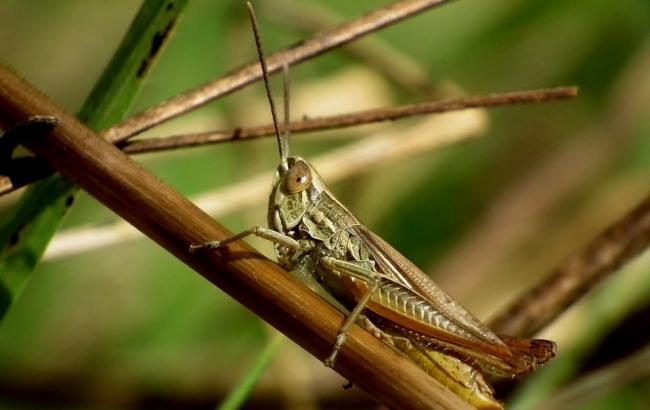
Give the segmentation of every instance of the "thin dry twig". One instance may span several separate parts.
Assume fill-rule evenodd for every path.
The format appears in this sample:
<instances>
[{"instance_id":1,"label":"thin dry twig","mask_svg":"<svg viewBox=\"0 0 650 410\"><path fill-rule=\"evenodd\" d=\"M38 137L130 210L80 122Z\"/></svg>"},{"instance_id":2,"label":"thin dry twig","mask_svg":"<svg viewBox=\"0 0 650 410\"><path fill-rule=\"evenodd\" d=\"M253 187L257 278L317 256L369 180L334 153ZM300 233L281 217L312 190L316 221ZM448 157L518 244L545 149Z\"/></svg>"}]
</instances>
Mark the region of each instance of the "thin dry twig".
<instances>
[{"instance_id":1,"label":"thin dry twig","mask_svg":"<svg viewBox=\"0 0 650 410\"><path fill-rule=\"evenodd\" d=\"M311 132L361 125L385 121L391 121L414 116L480 107L492 107L525 103L536 103L573 98L577 95L577 87L558 87L558 88L510 92L426 102L414 104L368 110L331 116L310 118L290 123L289 129L292 133ZM126 143L122 148L127 154L138 154L226 142L242 139L252 139L274 135L274 125L261 126L224 131L213 131L156 138L151 138ZM29 167L6 167L5 179L0 178L0 195L6 194L46 176L54 171L45 163L32 161Z\"/></svg>"},{"instance_id":2,"label":"thin dry twig","mask_svg":"<svg viewBox=\"0 0 650 410\"><path fill-rule=\"evenodd\" d=\"M500 333L522 336L532 336L553 320L569 306L574 303L606 277L615 271L622 265L646 249L650 243L650 195L644 201L622 219L611 226L591 241L591 243L564 262L540 284L525 294L502 313L491 321L490 327Z\"/></svg>"},{"instance_id":3,"label":"thin dry twig","mask_svg":"<svg viewBox=\"0 0 650 410\"><path fill-rule=\"evenodd\" d=\"M418 95L431 97L435 95L443 95L438 84L434 85L431 80L431 76L423 67L402 51L389 43L378 38L372 37L359 42L355 42L343 47L342 51L373 68L396 86ZM295 2L288 0L268 0L261 4L264 10L268 9L267 18L283 26L308 34L324 30L339 23L342 19L332 11L313 2Z\"/></svg>"},{"instance_id":4,"label":"thin dry twig","mask_svg":"<svg viewBox=\"0 0 650 410\"><path fill-rule=\"evenodd\" d=\"M367 110L331 116L308 118L301 121L291 122L288 129L293 133L321 131L336 128L355 126L378 122L389 121L420 115L437 113L481 107L492 107L524 103L536 103L573 98L577 95L577 87L559 87L550 89L520 91L450 99L439 101L429 101L421 103ZM166 150L199 145L210 144L242 139L250 139L273 135L275 131L273 125L262 126L225 131L213 131L156 138L150 138L129 143L124 148L124 152L131 154Z\"/></svg>"},{"instance_id":5,"label":"thin dry twig","mask_svg":"<svg viewBox=\"0 0 650 410\"><path fill-rule=\"evenodd\" d=\"M46 96L34 89L4 67L0 65L0 125L18 123L36 115L52 116L60 120L53 132L41 137L29 135L22 143L38 156L47 160L63 175L77 184L214 284L239 301L318 358L325 358L329 353L343 319L339 312L276 265L241 242L234 243L222 252L205 252L195 255L187 251L190 244L225 238L231 234L189 201L164 184L119 150L67 114ZM427 375L412 362L386 346L378 339L355 326L342 350L336 365L336 370L391 408L469 408L467 404Z\"/></svg>"},{"instance_id":6,"label":"thin dry twig","mask_svg":"<svg viewBox=\"0 0 650 410\"><path fill-rule=\"evenodd\" d=\"M272 54L267 57L268 72L273 73L281 70L283 64L290 66L304 61L333 49L431 8L450 2L452 0L402 0L371 12L358 18L326 31L321 32L298 44ZM122 142L135 135L205 104L215 99L231 93L260 79L262 75L261 68L257 62L251 62L214 81L200 86L149 109L122 122L99 134L112 142Z\"/></svg>"}]
</instances>

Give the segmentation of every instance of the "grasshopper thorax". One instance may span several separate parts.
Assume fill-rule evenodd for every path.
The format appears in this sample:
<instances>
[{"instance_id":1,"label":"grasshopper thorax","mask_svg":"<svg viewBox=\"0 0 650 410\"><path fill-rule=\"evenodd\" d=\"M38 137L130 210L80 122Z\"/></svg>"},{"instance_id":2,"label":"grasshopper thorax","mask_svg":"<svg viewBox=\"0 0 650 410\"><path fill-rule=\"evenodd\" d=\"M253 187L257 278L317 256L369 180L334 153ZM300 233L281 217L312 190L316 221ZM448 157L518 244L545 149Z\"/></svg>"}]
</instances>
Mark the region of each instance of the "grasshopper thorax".
<instances>
[{"instance_id":1,"label":"grasshopper thorax","mask_svg":"<svg viewBox=\"0 0 650 410\"><path fill-rule=\"evenodd\" d=\"M299 225L309 208L318 203L323 193L326 189L324 182L315 169L306 161L299 157L292 156L287 159L286 167L282 163L278 168L274 176L271 194L269 200L268 219L269 227L277 231L287 234Z\"/></svg>"}]
</instances>

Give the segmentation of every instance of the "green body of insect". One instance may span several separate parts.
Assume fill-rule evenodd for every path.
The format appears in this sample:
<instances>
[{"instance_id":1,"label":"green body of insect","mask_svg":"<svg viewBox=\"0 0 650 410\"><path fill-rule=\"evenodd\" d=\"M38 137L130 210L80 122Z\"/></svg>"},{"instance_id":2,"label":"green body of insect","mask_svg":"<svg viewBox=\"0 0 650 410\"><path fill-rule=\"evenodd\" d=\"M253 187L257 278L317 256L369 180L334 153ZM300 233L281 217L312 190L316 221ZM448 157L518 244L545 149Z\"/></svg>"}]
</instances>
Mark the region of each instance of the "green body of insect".
<instances>
[{"instance_id":1,"label":"green body of insect","mask_svg":"<svg viewBox=\"0 0 650 410\"><path fill-rule=\"evenodd\" d=\"M553 342L499 337L445 293L414 265L357 220L328 190L314 168L301 158L291 156L287 161L287 170L282 164L275 175L268 211L268 222L271 229L297 242L299 247L276 242L276 251L280 264L287 269L314 276L338 301L351 310L359 305L367 297L359 323L404 352L445 385L475 406L485 408L497 408L501 405L492 398L492 390L484 380L481 371L504 376L515 376L529 372L554 356L555 348Z\"/></svg>"},{"instance_id":2,"label":"green body of insect","mask_svg":"<svg viewBox=\"0 0 650 410\"><path fill-rule=\"evenodd\" d=\"M356 323L408 356L428 373L463 399L478 408L497 409L503 407L492 395L493 391L483 378L484 372L501 376L514 377L532 371L555 355L555 344L549 341L498 336L437 286L433 281L393 248L358 221L327 189L322 179L311 165L301 158L288 156L288 133L280 137L273 103L268 86L267 74L253 12L249 5L263 73L276 128L281 160L274 177L268 210L268 228L255 227L225 240L190 246L190 250L219 247L252 234L273 241L279 262L283 267L304 276L314 277L338 302L351 311L341 329L326 365L332 366L351 326ZM285 105L285 123L288 110Z\"/></svg>"}]
</instances>

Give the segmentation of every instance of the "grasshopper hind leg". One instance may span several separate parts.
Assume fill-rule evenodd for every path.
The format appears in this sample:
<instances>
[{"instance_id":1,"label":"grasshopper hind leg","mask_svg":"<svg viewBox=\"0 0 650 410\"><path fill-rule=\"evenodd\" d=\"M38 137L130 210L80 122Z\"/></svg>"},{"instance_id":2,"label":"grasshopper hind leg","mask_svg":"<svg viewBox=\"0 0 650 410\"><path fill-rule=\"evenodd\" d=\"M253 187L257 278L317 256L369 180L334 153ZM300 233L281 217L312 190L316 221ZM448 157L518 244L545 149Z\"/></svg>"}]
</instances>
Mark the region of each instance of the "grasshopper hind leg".
<instances>
[{"instance_id":1,"label":"grasshopper hind leg","mask_svg":"<svg viewBox=\"0 0 650 410\"><path fill-rule=\"evenodd\" d=\"M376 325L366 316L362 314L360 315L357 323L363 328L374 336L382 341L386 344L390 346L398 348L400 350L409 350L413 347L409 339L405 337L398 336L392 335L384 331Z\"/></svg>"}]
</instances>

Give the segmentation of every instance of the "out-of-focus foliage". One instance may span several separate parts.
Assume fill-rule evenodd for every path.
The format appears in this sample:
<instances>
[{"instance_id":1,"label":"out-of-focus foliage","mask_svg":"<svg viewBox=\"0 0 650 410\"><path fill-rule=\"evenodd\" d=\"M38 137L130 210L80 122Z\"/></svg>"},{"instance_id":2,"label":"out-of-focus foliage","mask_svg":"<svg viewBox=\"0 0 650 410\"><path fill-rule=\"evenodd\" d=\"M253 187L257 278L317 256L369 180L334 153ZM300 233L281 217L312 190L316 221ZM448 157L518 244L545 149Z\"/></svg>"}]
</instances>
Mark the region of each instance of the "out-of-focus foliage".
<instances>
[{"instance_id":1,"label":"out-of-focus foliage","mask_svg":"<svg viewBox=\"0 0 650 410\"><path fill-rule=\"evenodd\" d=\"M98 131L106 128L122 119L133 103L147 76L172 33L175 24L188 0L169 0L165 2L150 0L143 3L117 50L78 112L77 117L91 129ZM4 272L0 280L2 298L0 302L0 319L4 316L12 301L16 299L38 263L53 236L58 230L77 194L80 190L58 174L30 186L15 206L15 210L7 218L7 222L0 226L0 272Z\"/></svg>"},{"instance_id":2,"label":"out-of-focus foliage","mask_svg":"<svg viewBox=\"0 0 650 410\"><path fill-rule=\"evenodd\" d=\"M472 94L576 84L581 90L576 101L493 110L483 138L440 151L423 153L401 163L388 163L330 187L357 216L435 278L441 285L481 317L487 318L647 195L650 172L650 5L646 0L586 1L461 0L431 11L374 35L374 40L393 46L423 70L440 94ZM260 321L151 242L126 239L121 243L67 257L43 261L0 325L0 397L4 406L26 407L40 396L40 403L72 403L83 406L99 405L213 404L224 398L255 360L270 332ZM56 2L6 0L0 4L0 58L71 112L77 112L125 33L140 4L132 1L61 0ZM139 111L255 58L254 46L241 1L192 1L160 63L150 74L132 112ZM650 324L632 313L646 309L650 301L640 296L630 303L621 289L647 289L649 264L646 256L629 268L647 275L624 272L625 287L613 279L543 333L559 342L560 356L542 372L557 373L564 386L586 371L634 351L650 342ZM291 69L294 118L423 100L422 94L404 90L350 53L340 49ZM273 140L261 140L138 157L148 169L191 198L266 171L270 182L277 154ZM358 391L342 391L345 382L301 351L285 345L249 401L260 406L336 404L337 408L371 405ZM158 135L266 123L270 118L259 83L148 133ZM268 52L304 39L306 18L291 21L285 7L266 0L257 10ZM361 134L403 131L418 119L393 124L295 137L295 152L310 159ZM599 409L605 401L639 407L650 399L647 373L579 407ZM110 224L118 218L85 194L74 205L63 229ZM352 1L296 2L296 7L322 6L345 20L387 3L383 1ZM265 222L265 202L219 218L234 231ZM599 320L590 328L591 318L609 310L595 307L603 301L619 306L614 320ZM0 217L6 218L20 194L0 198ZM517 396L536 397L530 385L547 383L548 375L542 374ZM570 367L562 360L562 353L583 349ZM622 339L614 336L628 325L636 331ZM554 387L544 390L541 400L554 394Z\"/></svg>"}]
</instances>

